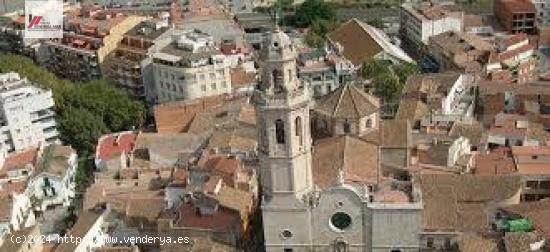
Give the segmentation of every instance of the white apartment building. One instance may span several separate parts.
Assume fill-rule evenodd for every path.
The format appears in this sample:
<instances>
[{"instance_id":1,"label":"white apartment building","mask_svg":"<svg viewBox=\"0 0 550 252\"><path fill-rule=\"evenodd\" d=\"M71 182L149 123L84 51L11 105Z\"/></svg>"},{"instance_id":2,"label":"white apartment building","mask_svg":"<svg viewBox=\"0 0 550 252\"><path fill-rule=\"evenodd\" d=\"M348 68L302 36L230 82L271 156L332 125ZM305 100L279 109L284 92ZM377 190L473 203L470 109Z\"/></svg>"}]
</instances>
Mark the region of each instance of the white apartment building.
<instances>
[{"instance_id":1,"label":"white apartment building","mask_svg":"<svg viewBox=\"0 0 550 252\"><path fill-rule=\"evenodd\" d=\"M425 2L420 3L406 2L401 7L401 17L400 32L403 44L408 53L417 56L428 43L430 37L436 35L449 31L461 32L463 28L464 13L456 10L454 4Z\"/></svg>"},{"instance_id":2,"label":"white apartment building","mask_svg":"<svg viewBox=\"0 0 550 252\"><path fill-rule=\"evenodd\" d=\"M183 100L194 99L209 96L218 95L231 92L231 86L230 63L227 57L221 53L219 49L215 47L213 37L197 30L174 30L171 36L171 42L161 49L152 54L152 72L154 87L152 91L146 89L147 100L160 103L177 100Z\"/></svg>"},{"instance_id":3,"label":"white apartment building","mask_svg":"<svg viewBox=\"0 0 550 252\"><path fill-rule=\"evenodd\" d=\"M33 86L26 78L22 78L16 73L7 73L0 76L0 103L1 107L0 128L0 143L4 145L8 152L22 150L45 143L46 144L58 142L58 134L56 126L54 107L54 102L51 90L46 90Z\"/></svg>"},{"instance_id":4,"label":"white apartment building","mask_svg":"<svg viewBox=\"0 0 550 252\"><path fill-rule=\"evenodd\" d=\"M550 25L550 0L530 0L534 5L537 11L537 22L539 26L546 26Z\"/></svg>"}]
</instances>

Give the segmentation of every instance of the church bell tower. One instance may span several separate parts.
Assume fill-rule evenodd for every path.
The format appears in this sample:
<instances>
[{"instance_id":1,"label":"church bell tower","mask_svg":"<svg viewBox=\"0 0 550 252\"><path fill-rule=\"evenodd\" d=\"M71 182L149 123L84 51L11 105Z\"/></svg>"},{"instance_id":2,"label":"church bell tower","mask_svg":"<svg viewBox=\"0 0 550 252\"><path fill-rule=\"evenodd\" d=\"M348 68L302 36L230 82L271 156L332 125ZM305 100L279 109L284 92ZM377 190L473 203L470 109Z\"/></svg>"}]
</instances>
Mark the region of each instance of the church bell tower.
<instances>
[{"instance_id":1,"label":"church bell tower","mask_svg":"<svg viewBox=\"0 0 550 252\"><path fill-rule=\"evenodd\" d=\"M276 28L264 42L260 56L261 82L255 91L253 99L256 107L257 117L257 125L259 137L259 154L261 170L260 174L265 204L284 205L293 205L297 200L301 200L305 194L311 191L313 187L311 161L310 115L310 103L308 91L297 77L297 71L296 60L297 52L289 37L283 32Z\"/></svg>"}]
</instances>

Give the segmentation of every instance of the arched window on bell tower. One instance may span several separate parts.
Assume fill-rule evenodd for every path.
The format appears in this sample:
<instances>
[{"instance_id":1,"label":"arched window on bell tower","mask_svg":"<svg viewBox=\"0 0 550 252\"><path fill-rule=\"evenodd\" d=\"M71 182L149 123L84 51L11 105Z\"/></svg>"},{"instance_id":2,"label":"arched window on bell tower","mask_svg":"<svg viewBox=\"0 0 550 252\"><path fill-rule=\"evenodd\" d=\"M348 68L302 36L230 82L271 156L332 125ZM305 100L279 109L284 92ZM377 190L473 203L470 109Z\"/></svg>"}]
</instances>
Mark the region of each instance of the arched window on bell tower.
<instances>
[{"instance_id":1,"label":"arched window on bell tower","mask_svg":"<svg viewBox=\"0 0 550 252\"><path fill-rule=\"evenodd\" d=\"M303 144L303 133L302 120L300 116L297 116L295 120L295 134L298 138L299 144L301 147Z\"/></svg>"},{"instance_id":2,"label":"arched window on bell tower","mask_svg":"<svg viewBox=\"0 0 550 252\"><path fill-rule=\"evenodd\" d=\"M345 134L350 134L351 132L351 127L350 123L346 121L343 125L343 130Z\"/></svg>"},{"instance_id":3,"label":"arched window on bell tower","mask_svg":"<svg viewBox=\"0 0 550 252\"><path fill-rule=\"evenodd\" d=\"M272 72L272 78L274 86L274 89L275 93L279 93L283 91L284 90L283 85L284 87L284 78L283 74L280 70L276 69L275 68Z\"/></svg>"},{"instance_id":4,"label":"arched window on bell tower","mask_svg":"<svg viewBox=\"0 0 550 252\"><path fill-rule=\"evenodd\" d=\"M279 119L278 118L275 122L276 134L276 140L278 144L284 144L285 142L285 133L284 124L283 120Z\"/></svg>"}]
</instances>

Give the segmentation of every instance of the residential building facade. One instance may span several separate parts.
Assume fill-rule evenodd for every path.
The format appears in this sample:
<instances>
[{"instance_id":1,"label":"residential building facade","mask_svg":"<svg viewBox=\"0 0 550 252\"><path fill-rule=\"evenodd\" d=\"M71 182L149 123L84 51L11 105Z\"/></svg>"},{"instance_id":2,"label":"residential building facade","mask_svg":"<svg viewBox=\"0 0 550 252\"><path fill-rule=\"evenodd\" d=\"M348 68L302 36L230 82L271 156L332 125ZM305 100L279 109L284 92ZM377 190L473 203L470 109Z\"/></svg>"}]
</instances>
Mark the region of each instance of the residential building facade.
<instances>
[{"instance_id":1,"label":"residential building facade","mask_svg":"<svg viewBox=\"0 0 550 252\"><path fill-rule=\"evenodd\" d=\"M537 11L537 24L540 26L546 26L550 25L550 1L546 0L530 0L533 4Z\"/></svg>"},{"instance_id":2,"label":"residential building facade","mask_svg":"<svg viewBox=\"0 0 550 252\"><path fill-rule=\"evenodd\" d=\"M153 72L155 89L153 92L146 94L148 100L154 101L156 103L161 103L169 101L194 99L207 96L212 96L232 92L231 81L231 75L229 63L226 58L214 44L213 37L197 30L176 30L172 36L172 42L158 52L153 54Z\"/></svg>"},{"instance_id":3,"label":"residential building facade","mask_svg":"<svg viewBox=\"0 0 550 252\"><path fill-rule=\"evenodd\" d=\"M73 13L69 13L64 24L64 34L62 38L53 39L43 42L39 50L37 61L47 68L50 71L61 77L76 81L87 81L102 78L102 66L108 54L117 48L118 43L122 40L123 35L146 18L137 16L126 16L121 13L115 13L99 10L92 10L83 8Z\"/></svg>"},{"instance_id":4,"label":"residential building facade","mask_svg":"<svg viewBox=\"0 0 550 252\"><path fill-rule=\"evenodd\" d=\"M45 144L58 142L58 133L55 119L54 102L51 91L42 89L32 86L30 82L25 78L21 78L17 73L8 73L0 76L1 91L0 92L0 102L2 106L2 122L0 139L9 152L26 149L30 147L38 146L40 143Z\"/></svg>"},{"instance_id":5,"label":"residential building facade","mask_svg":"<svg viewBox=\"0 0 550 252\"><path fill-rule=\"evenodd\" d=\"M136 98L145 99L145 91L144 76L145 70L142 66L142 61L148 57L148 49L154 45L158 38L164 35L168 30L168 17L163 17L166 19L159 19L147 20L142 22L123 35L123 39L114 51L108 55L103 66L103 72L105 76L117 83L119 87L127 91Z\"/></svg>"},{"instance_id":6,"label":"residential building facade","mask_svg":"<svg viewBox=\"0 0 550 252\"><path fill-rule=\"evenodd\" d=\"M430 37L442 33L449 31L459 32L463 30L463 19L464 13L455 9L454 5L450 5L430 2L423 2L419 3L413 2L406 2L401 7L401 14L400 33L404 48L410 55L419 57L425 49L425 45L427 45Z\"/></svg>"},{"instance_id":7,"label":"residential building facade","mask_svg":"<svg viewBox=\"0 0 550 252\"><path fill-rule=\"evenodd\" d=\"M536 31L536 24L537 10L534 4L528 0L497 0L494 4L494 12L496 17L499 21L501 25L505 28L507 32L514 33L519 33L534 34Z\"/></svg>"}]
</instances>

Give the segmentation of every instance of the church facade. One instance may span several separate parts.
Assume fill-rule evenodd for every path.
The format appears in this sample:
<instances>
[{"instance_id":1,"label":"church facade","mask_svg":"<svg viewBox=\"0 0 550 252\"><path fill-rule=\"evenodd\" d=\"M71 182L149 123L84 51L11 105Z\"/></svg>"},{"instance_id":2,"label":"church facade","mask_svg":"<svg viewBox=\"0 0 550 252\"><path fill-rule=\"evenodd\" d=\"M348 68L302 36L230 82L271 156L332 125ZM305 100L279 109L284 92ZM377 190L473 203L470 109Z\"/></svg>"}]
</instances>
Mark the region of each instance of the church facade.
<instances>
[{"instance_id":1,"label":"church facade","mask_svg":"<svg viewBox=\"0 0 550 252\"><path fill-rule=\"evenodd\" d=\"M314 143L312 136L312 104L308 90L296 76L296 49L288 36L276 28L267 38L261 52L261 81L252 98L256 108L259 139L258 150L260 161L260 172L263 195L262 203L263 225L266 251L288 252L317 251L335 252L372 251L394 252L419 251L422 209L421 199L410 186L395 185L390 179L380 179L379 162L370 160L379 160L380 151L377 143L355 134L353 130L337 130L342 133ZM372 127L369 133L376 132L377 122L369 114L376 115L371 110L368 115L357 116L360 120L351 121L359 128ZM372 173L376 178L371 181L363 178ZM338 118L347 127L348 118ZM327 141L337 143L322 146ZM374 171L366 174L367 169Z\"/></svg>"}]
</instances>

